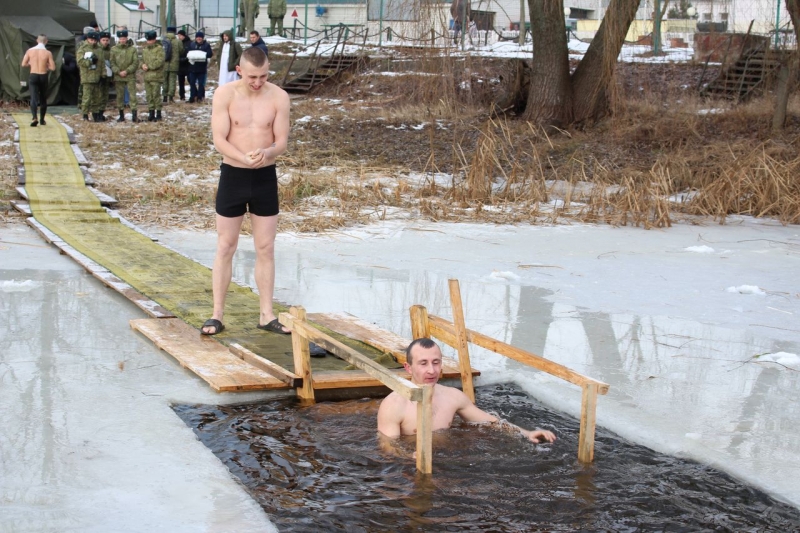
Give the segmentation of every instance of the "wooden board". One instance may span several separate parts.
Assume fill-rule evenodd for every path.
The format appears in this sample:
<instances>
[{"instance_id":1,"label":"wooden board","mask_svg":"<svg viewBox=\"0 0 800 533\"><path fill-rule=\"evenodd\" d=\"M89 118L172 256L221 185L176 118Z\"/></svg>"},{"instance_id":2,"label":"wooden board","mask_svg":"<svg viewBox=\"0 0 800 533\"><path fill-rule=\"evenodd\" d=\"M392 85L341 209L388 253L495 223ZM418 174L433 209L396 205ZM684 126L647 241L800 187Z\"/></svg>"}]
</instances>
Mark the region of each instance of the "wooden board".
<instances>
[{"instance_id":1,"label":"wooden board","mask_svg":"<svg viewBox=\"0 0 800 533\"><path fill-rule=\"evenodd\" d=\"M224 346L212 338L200 335L199 331L179 319L136 319L130 321L131 327L149 338L156 346L170 354L184 367L192 371L218 392L229 391L288 389L287 384L251 365L234 355Z\"/></svg>"},{"instance_id":2,"label":"wooden board","mask_svg":"<svg viewBox=\"0 0 800 533\"><path fill-rule=\"evenodd\" d=\"M87 185L87 189L95 195L99 199L102 206L113 206L117 205L118 201L114 198L91 186Z\"/></svg>"},{"instance_id":3,"label":"wooden board","mask_svg":"<svg viewBox=\"0 0 800 533\"><path fill-rule=\"evenodd\" d=\"M77 160L79 166L87 166L90 164L86 158L83 153L80 149L77 144L70 144L70 148L71 148Z\"/></svg>"},{"instance_id":4,"label":"wooden board","mask_svg":"<svg viewBox=\"0 0 800 533\"><path fill-rule=\"evenodd\" d=\"M32 214L30 207L30 205L26 202L14 200L11 200L10 203L13 208L24 215L31 216Z\"/></svg>"},{"instance_id":5,"label":"wooden board","mask_svg":"<svg viewBox=\"0 0 800 533\"><path fill-rule=\"evenodd\" d=\"M342 370L340 371L320 371L312 373L313 386L315 390L332 389L344 389L374 387L386 387L381 381L361 370ZM402 369L394 369L388 371L406 379L410 379L410 375Z\"/></svg>"},{"instance_id":6,"label":"wooden board","mask_svg":"<svg viewBox=\"0 0 800 533\"><path fill-rule=\"evenodd\" d=\"M384 352L393 355L398 362L402 363L406 362L405 349L411 341L391 332L378 327L348 313L308 314L309 320L348 337L362 342ZM444 357L442 365L443 378L458 378L461 376L458 362ZM472 367L472 376L480 376L480 371Z\"/></svg>"}]
</instances>

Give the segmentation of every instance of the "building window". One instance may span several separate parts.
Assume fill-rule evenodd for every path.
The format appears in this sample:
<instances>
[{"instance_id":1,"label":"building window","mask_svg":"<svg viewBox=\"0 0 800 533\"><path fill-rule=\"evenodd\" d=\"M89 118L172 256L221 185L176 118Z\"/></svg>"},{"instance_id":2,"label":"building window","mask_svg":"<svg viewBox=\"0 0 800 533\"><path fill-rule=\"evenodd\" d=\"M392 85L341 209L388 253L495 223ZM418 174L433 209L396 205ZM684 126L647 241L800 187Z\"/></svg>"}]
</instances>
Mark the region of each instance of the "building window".
<instances>
[{"instance_id":1,"label":"building window","mask_svg":"<svg viewBox=\"0 0 800 533\"><path fill-rule=\"evenodd\" d=\"M723 21L728 21L729 14L726 12L722 12L724 13L720 13L720 20Z\"/></svg>"},{"instance_id":2,"label":"building window","mask_svg":"<svg viewBox=\"0 0 800 533\"><path fill-rule=\"evenodd\" d=\"M711 21L712 19L712 14L710 13L704 13L703 16L703 20L706 21Z\"/></svg>"}]
</instances>

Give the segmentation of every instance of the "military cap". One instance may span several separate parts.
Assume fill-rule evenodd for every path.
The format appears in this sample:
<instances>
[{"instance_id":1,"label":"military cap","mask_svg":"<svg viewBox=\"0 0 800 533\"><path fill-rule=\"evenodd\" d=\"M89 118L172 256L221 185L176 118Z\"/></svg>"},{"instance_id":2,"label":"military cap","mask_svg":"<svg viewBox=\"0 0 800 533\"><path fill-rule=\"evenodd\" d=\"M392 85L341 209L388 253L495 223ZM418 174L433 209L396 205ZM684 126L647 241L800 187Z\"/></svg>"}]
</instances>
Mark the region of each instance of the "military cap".
<instances>
[{"instance_id":1,"label":"military cap","mask_svg":"<svg viewBox=\"0 0 800 533\"><path fill-rule=\"evenodd\" d=\"M144 34L147 41L157 40L157 35L156 31L152 30L149 30Z\"/></svg>"},{"instance_id":2,"label":"military cap","mask_svg":"<svg viewBox=\"0 0 800 533\"><path fill-rule=\"evenodd\" d=\"M167 32L169 32L174 33L176 30L177 29L176 26L168 26L167 28Z\"/></svg>"},{"instance_id":3,"label":"military cap","mask_svg":"<svg viewBox=\"0 0 800 533\"><path fill-rule=\"evenodd\" d=\"M128 37L128 31L126 30L119 30L121 31L117 31L116 35L118 38L121 37Z\"/></svg>"},{"instance_id":4,"label":"military cap","mask_svg":"<svg viewBox=\"0 0 800 533\"><path fill-rule=\"evenodd\" d=\"M98 32L94 31L92 31L87 33L87 39L99 40L99 36Z\"/></svg>"},{"instance_id":5,"label":"military cap","mask_svg":"<svg viewBox=\"0 0 800 533\"><path fill-rule=\"evenodd\" d=\"M99 33L99 38L110 38L111 37L110 32L104 31Z\"/></svg>"}]
</instances>

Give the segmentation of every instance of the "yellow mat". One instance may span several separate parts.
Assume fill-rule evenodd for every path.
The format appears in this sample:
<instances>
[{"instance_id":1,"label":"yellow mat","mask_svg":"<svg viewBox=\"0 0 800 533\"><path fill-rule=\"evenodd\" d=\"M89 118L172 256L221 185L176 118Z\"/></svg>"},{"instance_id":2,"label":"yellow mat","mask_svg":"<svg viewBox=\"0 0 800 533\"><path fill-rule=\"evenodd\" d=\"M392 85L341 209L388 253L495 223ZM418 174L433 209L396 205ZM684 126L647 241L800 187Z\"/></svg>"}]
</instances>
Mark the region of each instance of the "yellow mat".
<instances>
[{"instance_id":1,"label":"yellow mat","mask_svg":"<svg viewBox=\"0 0 800 533\"><path fill-rule=\"evenodd\" d=\"M209 268L167 249L108 215L97 198L85 186L84 179L64 128L54 119L48 120L47 126L33 128L28 125L28 114L13 114L19 127L20 148L24 161L26 181L25 186L34 218L77 250L107 269L134 288L195 328L199 328L212 313L211 272ZM251 289L232 283L226 301L225 332L215 337L225 344L236 343L293 371L290 337L267 333L256 328L260 314L258 297ZM331 356L313 360L313 369L344 369L347 364ZM383 359L377 351L368 349L364 345L341 339L355 348L376 358ZM275 304L276 313L287 310L285 306ZM215 246L215 240L210 238L209 247ZM394 366L388 359L380 362Z\"/></svg>"}]
</instances>

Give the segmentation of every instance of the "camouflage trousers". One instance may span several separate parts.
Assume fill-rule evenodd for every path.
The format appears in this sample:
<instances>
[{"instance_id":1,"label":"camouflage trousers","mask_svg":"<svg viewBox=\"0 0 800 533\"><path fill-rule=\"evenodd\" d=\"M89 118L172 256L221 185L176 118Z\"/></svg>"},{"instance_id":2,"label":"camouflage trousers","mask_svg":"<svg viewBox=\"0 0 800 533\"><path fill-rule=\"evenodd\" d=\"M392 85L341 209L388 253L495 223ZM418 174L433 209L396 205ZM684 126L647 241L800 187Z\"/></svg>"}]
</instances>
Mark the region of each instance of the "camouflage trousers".
<instances>
[{"instance_id":1,"label":"camouflage trousers","mask_svg":"<svg viewBox=\"0 0 800 533\"><path fill-rule=\"evenodd\" d=\"M270 31L269 35L272 36L276 35L275 30L277 23L278 29L278 35L283 36L284 32L283 25L283 17L274 18L270 17Z\"/></svg>"},{"instance_id":2,"label":"camouflage trousers","mask_svg":"<svg viewBox=\"0 0 800 533\"><path fill-rule=\"evenodd\" d=\"M101 96L101 91L99 82L97 83L81 83L82 93L80 108L83 114L95 113L102 109L100 100Z\"/></svg>"},{"instance_id":3,"label":"camouflage trousers","mask_svg":"<svg viewBox=\"0 0 800 533\"><path fill-rule=\"evenodd\" d=\"M145 81L145 88L148 111L155 110L162 110L162 99L161 90L162 82L156 81Z\"/></svg>"},{"instance_id":4,"label":"camouflage trousers","mask_svg":"<svg viewBox=\"0 0 800 533\"><path fill-rule=\"evenodd\" d=\"M110 89L113 83L113 79L102 77L99 83L99 100L96 107L94 111L97 112L101 112L105 110L109 101L110 97Z\"/></svg>"},{"instance_id":5,"label":"camouflage trousers","mask_svg":"<svg viewBox=\"0 0 800 533\"><path fill-rule=\"evenodd\" d=\"M169 71L165 73L165 77L163 85L163 96L167 98L169 102L174 98L177 84L177 71Z\"/></svg>"},{"instance_id":6,"label":"camouflage trousers","mask_svg":"<svg viewBox=\"0 0 800 533\"><path fill-rule=\"evenodd\" d=\"M124 96L125 88L128 87L130 110L137 110L136 87L136 80L135 76L129 76L123 81L115 81L116 95L116 105L117 109L122 110L124 109Z\"/></svg>"}]
</instances>

